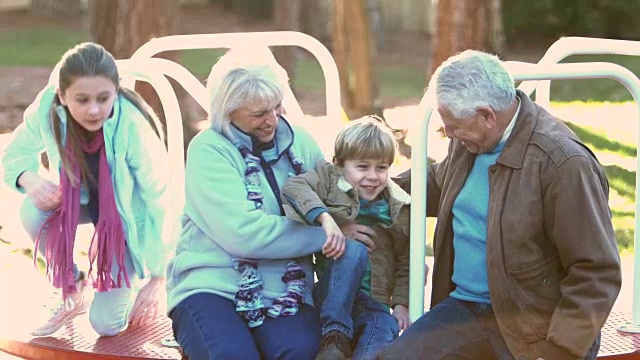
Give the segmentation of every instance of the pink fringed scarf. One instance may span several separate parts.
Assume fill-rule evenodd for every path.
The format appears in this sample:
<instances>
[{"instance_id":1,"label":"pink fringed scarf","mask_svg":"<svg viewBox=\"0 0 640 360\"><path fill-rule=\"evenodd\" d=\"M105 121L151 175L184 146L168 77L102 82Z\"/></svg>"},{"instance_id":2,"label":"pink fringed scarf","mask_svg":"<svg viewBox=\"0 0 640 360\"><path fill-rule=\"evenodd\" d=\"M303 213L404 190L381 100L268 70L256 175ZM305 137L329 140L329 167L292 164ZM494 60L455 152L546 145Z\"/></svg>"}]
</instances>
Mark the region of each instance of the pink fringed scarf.
<instances>
[{"instance_id":1,"label":"pink fringed scarf","mask_svg":"<svg viewBox=\"0 0 640 360\"><path fill-rule=\"evenodd\" d=\"M99 217L89 249L90 265L89 272L90 276L96 258L94 244L97 240L97 273L92 285L99 291L108 291L114 287L121 287L123 276L128 288L130 284L124 263L125 245L125 239L121 219L117 211L113 187L104 144L104 135L102 130L96 134L95 138L86 144L82 136L80 144L83 151L90 154L100 151L98 187L99 199ZM73 186L64 169L61 173L60 184L62 199L61 206L55 210L44 223L37 236L35 246L36 252L43 232L46 227L45 257L47 265L47 274L53 281L53 285L58 288L62 288L64 298L77 291L75 283L74 272L73 252L76 230L79 222L81 185ZM69 160L75 179L81 179L81 170L69 140L69 135L65 145L65 155ZM119 268L117 282L110 276L114 254ZM36 260L34 255L34 265Z\"/></svg>"}]
</instances>

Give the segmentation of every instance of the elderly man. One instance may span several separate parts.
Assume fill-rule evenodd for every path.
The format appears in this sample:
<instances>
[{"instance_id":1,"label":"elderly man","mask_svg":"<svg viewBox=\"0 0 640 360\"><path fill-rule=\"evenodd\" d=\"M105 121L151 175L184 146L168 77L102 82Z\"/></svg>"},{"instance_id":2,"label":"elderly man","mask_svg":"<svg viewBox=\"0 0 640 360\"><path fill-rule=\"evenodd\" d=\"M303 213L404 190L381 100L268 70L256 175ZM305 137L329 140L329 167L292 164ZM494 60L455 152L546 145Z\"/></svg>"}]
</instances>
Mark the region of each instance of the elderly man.
<instances>
[{"instance_id":1,"label":"elderly man","mask_svg":"<svg viewBox=\"0 0 640 360\"><path fill-rule=\"evenodd\" d=\"M421 317L380 355L379 359L529 359L534 360L595 359L599 348L600 331L611 310L621 286L620 264L608 203L608 181L594 154L561 122L515 88L513 79L496 56L476 51L466 51L447 60L434 73L427 91L434 95L447 137L451 139L447 156L442 162L430 166L428 172L428 215L438 217L434 241L435 256L431 310ZM405 190L410 190L410 172L401 175L398 181Z\"/></svg>"}]
</instances>

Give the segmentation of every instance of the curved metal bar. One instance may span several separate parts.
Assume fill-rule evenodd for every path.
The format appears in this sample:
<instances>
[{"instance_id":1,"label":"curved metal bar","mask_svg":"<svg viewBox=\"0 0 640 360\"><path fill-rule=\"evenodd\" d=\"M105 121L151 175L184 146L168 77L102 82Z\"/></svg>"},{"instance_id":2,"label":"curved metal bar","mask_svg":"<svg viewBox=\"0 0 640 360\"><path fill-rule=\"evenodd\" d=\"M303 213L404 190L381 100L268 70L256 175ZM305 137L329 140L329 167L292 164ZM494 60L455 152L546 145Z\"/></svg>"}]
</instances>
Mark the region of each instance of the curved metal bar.
<instances>
[{"instance_id":1,"label":"curved metal bar","mask_svg":"<svg viewBox=\"0 0 640 360\"><path fill-rule=\"evenodd\" d=\"M337 67L330 53L323 44L316 39L306 34L292 31L275 31L273 32L257 32L189 35L178 35L155 38L143 45L132 55L131 59L149 58L161 52L177 50L217 48L229 48L253 46L257 47L278 46L299 46L313 54L319 62L323 70L326 92L326 114L335 119L341 119L343 115L341 104L339 77Z\"/></svg>"},{"instance_id":2,"label":"curved metal bar","mask_svg":"<svg viewBox=\"0 0 640 360\"><path fill-rule=\"evenodd\" d=\"M553 43L548 49L538 63L548 65L558 63L565 58L572 55L580 55L614 54L636 56L640 55L640 41L619 40L598 38L578 37L564 37ZM536 93L535 98L537 103L544 107L548 107L550 102L550 79L545 80L527 81L520 84L519 89L530 95L535 90Z\"/></svg>"},{"instance_id":3,"label":"curved metal bar","mask_svg":"<svg viewBox=\"0 0 640 360\"><path fill-rule=\"evenodd\" d=\"M151 84L155 89L159 96L165 115L167 130L167 145L172 176L171 186L172 188L172 199L174 207L177 211L182 211L184 204L184 146L182 120L180 109L174 90L166 77L161 73L153 69L154 65L163 62L158 62L159 59L145 59L135 60L130 59L126 60L117 60L117 66L123 75L134 77L139 80L145 81Z\"/></svg>"},{"instance_id":4,"label":"curved metal bar","mask_svg":"<svg viewBox=\"0 0 640 360\"><path fill-rule=\"evenodd\" d=\"M170 60L159 58L142 58L138 59L130 59L125 61L140 61L157 73L163 74L172 78L178 82L196 101L204 110L208 112L208 100L205 87L203 85L195 76L181 65ZM129 77L127 78L123 78L122 83L132 89L136 80ZM117 60L121 62L125 60Z\"/></svg>"}]
</instances>

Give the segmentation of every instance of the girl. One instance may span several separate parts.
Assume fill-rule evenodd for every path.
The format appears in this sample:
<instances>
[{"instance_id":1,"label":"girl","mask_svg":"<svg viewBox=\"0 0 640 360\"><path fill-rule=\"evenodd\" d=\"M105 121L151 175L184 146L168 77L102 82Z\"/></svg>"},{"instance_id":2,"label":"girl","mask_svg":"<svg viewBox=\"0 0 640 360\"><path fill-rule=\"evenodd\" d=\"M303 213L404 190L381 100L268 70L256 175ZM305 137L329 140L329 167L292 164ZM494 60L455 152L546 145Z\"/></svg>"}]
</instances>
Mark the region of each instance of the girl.
<instances>
[{"instance_id":1,"label":"girl","mask_svg":"<svg viewBox=\"0 0 640 360\"><path fill-rule=\"evenodd\" d=\"M150 107L134 92L119 86L119 76L114 57L101 46L93 43L83 43L65 53L58 65L58 84L46 86L26 110L23 123L14 131L12 140L3 153L4 180L10 187L27 194L20 211L22 224L47 262L47 272L55 287L62 289L62 302L53 309L51 319L31 333L35 336L45 336L54 333L66 322L90 308L89 322L98 334L108 336L117 334L131 324L148 324L161 314L157 301L165 296L165 270L176 221L171 214L170 174L161 129L150 125L158 123ZM88 279L74 262L73 253L77 224L90 221L95 225L95 232L88 252L90 265ZM44 149L49 159L49 170L54 180L49 180L39 174L39 156ZM85 296L84 285L90 279L97 291L91 304ZM141 288L140 279L151 277Z\"/></svg>"}]
</instances>

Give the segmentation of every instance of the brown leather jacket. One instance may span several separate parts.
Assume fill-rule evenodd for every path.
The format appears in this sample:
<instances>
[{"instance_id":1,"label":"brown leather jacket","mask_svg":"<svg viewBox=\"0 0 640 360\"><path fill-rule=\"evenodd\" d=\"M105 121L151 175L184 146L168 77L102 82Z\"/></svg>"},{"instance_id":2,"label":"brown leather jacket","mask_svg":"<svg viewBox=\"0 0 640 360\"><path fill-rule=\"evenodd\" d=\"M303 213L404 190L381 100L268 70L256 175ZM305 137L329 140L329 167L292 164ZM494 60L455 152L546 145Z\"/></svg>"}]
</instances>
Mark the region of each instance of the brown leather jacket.
<instances>
[{"instance_id":1,"label":"brown leather jacket","mask_svg":"<svg viewBox=\"0 0 640 360\"><path fill-rule=\"evenodd\" d=\"M608 200L609 186L604 171L591 151L560 121L532 101L523 92L518 92L521 108L514 128L495 165L489 167L490 197L487 223L487 271L492 306L503 337L512 354L519 360L543 358L553 360L582 358L591 346L611 311L621 286L620 260L614 236ZM453 247L452 206L474 163L475 157L456 139L449 144L448 155L442 162L429 167L427 197L428 216L438 216L434 240L433 286L431 308L446 298L455 287L452 281L454 251ZM410 173L406 172L397 181L406 191L410 190Z\"/></svg>"},{"instance_id":2,"label":"brown leather jacket","mask_svg":"<svg viewBox=\"0 0 640 360\"><path fill-rule=\"evenodd\" d=\"M387 187L383 192L383 197L388 201L393 222L391 226L377 224L374 228L378 236L373 239L377 249L369 254L369 259L371 270L371 294L374 299L383 304L393 306L400 304L408 307L409 299L409 238L410 198L408 194L392 181L389 181ZM338 223L354 220L359 211L359 202L357 194L349 191L351 187L331 163L319 163L316 168L298 176L290 178L282 189L283 206L287 217L300 222L307 223L303 216L311 210L320 207L326 209Z\"/></svg>"}]
</instances>

